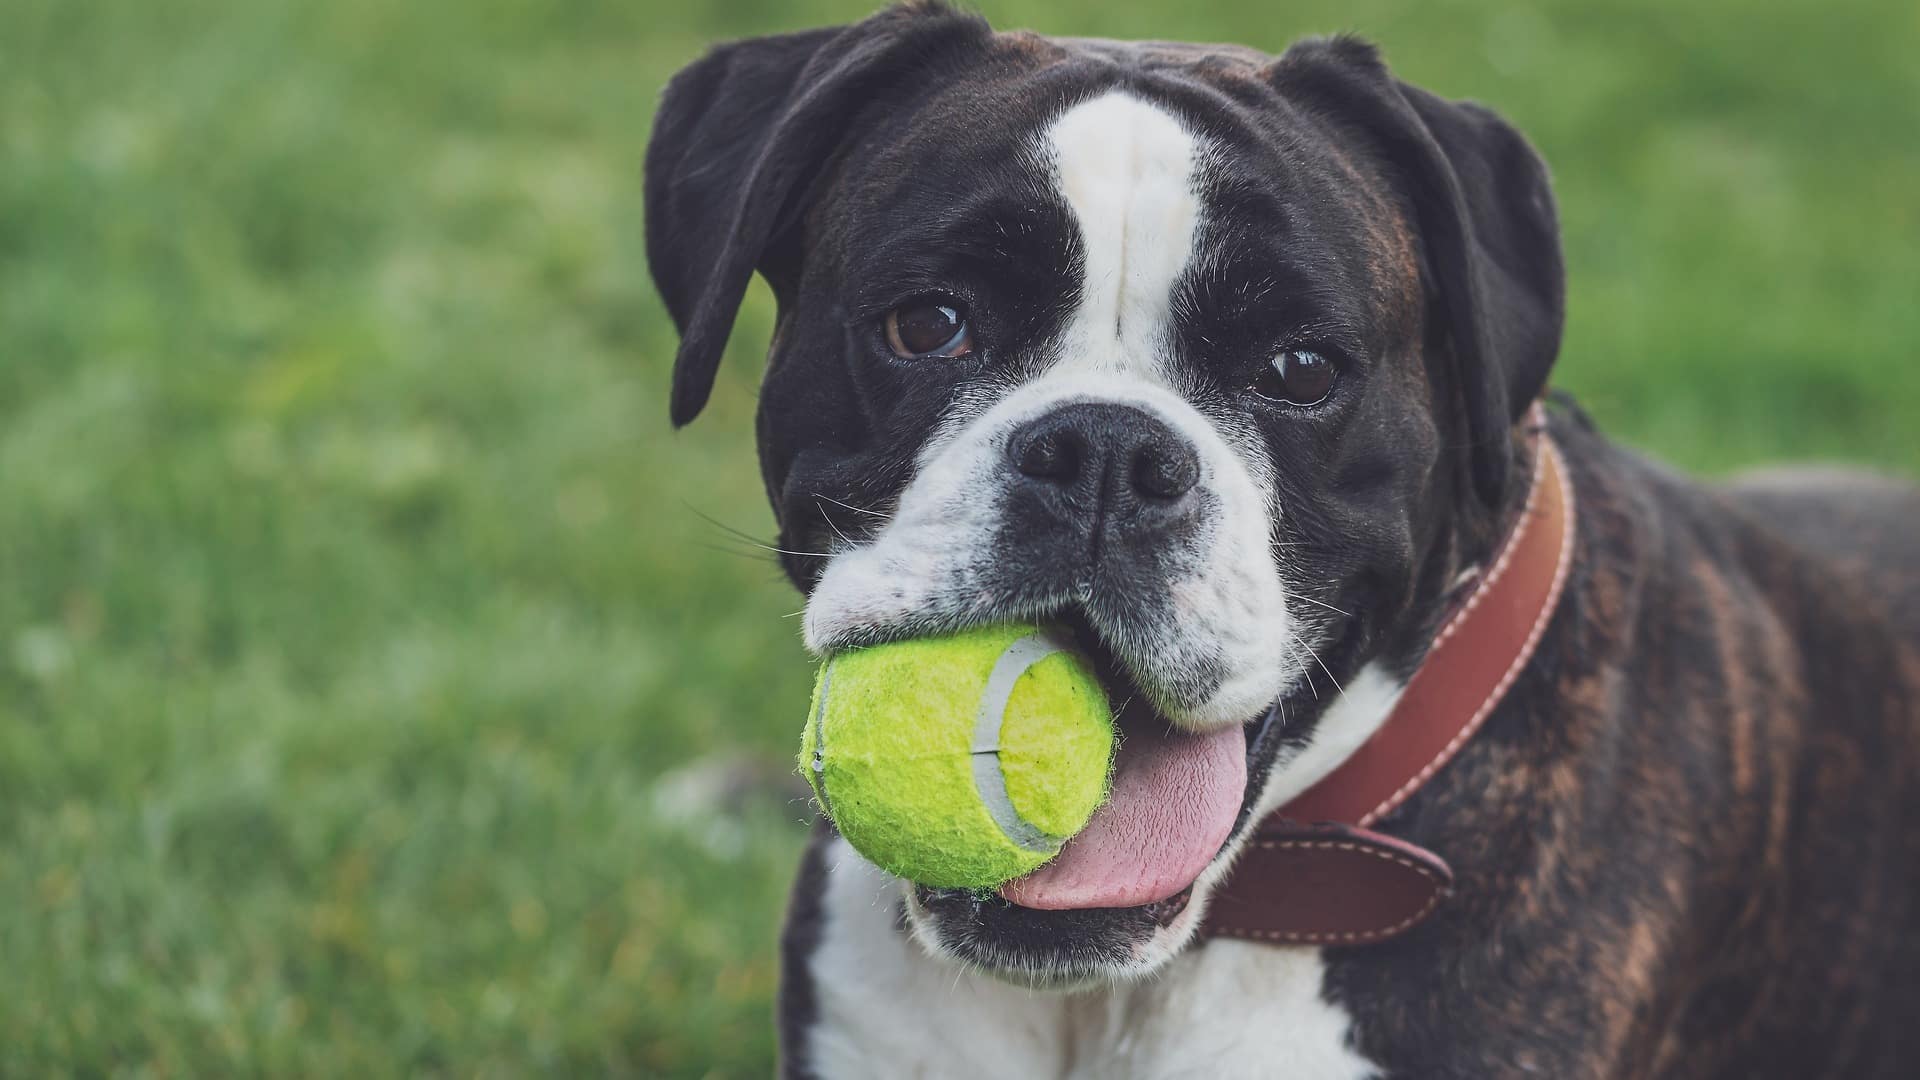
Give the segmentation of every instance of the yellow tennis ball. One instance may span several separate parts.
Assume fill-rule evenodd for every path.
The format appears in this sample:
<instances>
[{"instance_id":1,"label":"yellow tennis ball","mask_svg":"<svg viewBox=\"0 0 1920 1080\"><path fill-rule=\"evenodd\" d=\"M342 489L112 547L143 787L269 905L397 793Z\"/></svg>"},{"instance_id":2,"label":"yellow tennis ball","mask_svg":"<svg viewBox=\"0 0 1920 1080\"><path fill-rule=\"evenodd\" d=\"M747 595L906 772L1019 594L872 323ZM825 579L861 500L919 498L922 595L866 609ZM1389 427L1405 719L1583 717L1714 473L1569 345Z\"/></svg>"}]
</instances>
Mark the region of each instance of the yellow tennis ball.
<instances>
[{"instance_id":1,"label":"yellow tennis ball","mask_svg":"<svg viewBox=\"0 0 1920 1080\"><path fill-rule=\"evenodd\" d=\"M1087 661L1033 626L997 625L944 637L917 639L834 654L819 669L799 764L838 830L862 855L890 873L932 887L988 889L1025 874L1054 856L1064 841L1083 828L1107 794L1114 739L1111 708Z\"/></svg>"}]
</instances>

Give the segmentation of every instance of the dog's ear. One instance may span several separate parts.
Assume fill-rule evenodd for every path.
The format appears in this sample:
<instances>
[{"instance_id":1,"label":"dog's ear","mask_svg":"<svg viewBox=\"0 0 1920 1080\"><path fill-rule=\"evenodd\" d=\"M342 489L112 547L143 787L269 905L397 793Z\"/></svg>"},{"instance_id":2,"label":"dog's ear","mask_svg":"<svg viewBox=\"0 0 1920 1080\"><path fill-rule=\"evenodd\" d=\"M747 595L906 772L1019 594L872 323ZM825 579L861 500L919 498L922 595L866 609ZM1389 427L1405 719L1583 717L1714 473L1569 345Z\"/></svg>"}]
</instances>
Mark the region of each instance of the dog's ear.
<instances>
[{"instance_id":1,"label":"dog's ear","mask_svg":"<svg viewBox=\"0 0 1920 1080\"><path fill-rule=\"evenodd\" d=\"M898 5L855 25L722 44L675 76L663 94L645 159L646 250L653 278L681 335L673 376L670 417L677 427L695 418L710 396L720 358L752 274L759 268L785 307L798 276L797 226L824 167L849 135L859 114L899 80L923 73L940 51L987 35L985 22L929 2Z\"/></svg>"},{"instance_id":2,"label":"dog's ear","mask_svg":"<svg viewBox=\"0 0 1920 1080\"><path fill-rule=\"evenodd\" d=\"M1384 162L1406 186L1425 253L1430 293L1440 314L1469 443L1468 467L1473 488L1490 507L1502 506L1512 469L1511 429L1543 389L1560 344L1564 315L1564 271L1554 202L1545 165L1520 134L1491 111L1475 104L1451 102L1392 78L1374 47L1350 37L1297 44L1275 66L1272 77L1283 95L1308 105L1314 112L1357 123L1378 147Z\"/></svg>"}]
</instances>

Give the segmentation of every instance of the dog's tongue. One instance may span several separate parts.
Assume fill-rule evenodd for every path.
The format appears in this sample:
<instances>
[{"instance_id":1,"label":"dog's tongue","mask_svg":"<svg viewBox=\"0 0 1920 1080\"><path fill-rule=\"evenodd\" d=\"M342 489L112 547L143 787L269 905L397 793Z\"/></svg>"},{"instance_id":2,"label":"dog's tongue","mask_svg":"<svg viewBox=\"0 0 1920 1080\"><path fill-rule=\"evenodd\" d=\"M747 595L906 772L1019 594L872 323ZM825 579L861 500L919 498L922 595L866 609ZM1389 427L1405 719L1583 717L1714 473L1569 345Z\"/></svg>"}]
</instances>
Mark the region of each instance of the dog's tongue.
<instances>
[{"instance_id":1,"label":"dog's tongue","mask_svg":"<svg viewBox=\"0 0 1920 1080\"><path fill-rule=\"evenodd\" d=\"M1204 736L1179 732L1127 733L1120 743L1110 797L1081 832L1067 841L1056 858L1031 873L1002 887L1001 894L1012 903L1036 909L1123 908L1166 899L1190 885L1227 839L1243 799L1246 781L1245 742L1240 728L1230 727Z\"/></svg>"}]
</instances>

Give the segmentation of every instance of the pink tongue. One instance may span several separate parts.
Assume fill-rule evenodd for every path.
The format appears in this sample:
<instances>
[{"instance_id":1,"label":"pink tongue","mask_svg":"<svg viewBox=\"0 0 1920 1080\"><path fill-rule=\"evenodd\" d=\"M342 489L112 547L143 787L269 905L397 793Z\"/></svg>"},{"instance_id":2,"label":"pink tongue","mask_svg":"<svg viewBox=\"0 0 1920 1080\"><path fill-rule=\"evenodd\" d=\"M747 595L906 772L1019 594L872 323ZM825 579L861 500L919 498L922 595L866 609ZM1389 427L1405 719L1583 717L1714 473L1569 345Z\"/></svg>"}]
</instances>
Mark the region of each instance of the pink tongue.
<instances>
[{"instance_id":1,"label":"pink tongue","mask_svg":"<svg viewBox=\"0 0 1920 1080\"><path fill-rule=\"evenodd\" d=\"M1244 735L1238 727L1203 735L1180 733L1124 734L1119 748L1111 795L1082 832L1068 840L1056 858L1027 875L1003 886L1000 894L1017 905L1039 909L1128 907L1166 899L1190 885L1227 839L1243 799L1246 779Z\"/></svg>"}]
</instances>

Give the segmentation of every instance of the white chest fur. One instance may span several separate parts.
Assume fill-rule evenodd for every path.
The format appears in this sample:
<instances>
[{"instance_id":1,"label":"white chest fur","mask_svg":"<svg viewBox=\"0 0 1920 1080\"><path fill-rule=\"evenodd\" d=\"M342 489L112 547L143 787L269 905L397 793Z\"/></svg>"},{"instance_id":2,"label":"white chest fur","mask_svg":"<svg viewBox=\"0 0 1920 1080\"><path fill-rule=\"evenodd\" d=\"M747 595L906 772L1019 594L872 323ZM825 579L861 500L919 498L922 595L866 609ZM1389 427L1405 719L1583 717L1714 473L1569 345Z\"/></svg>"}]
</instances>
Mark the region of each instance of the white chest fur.
<instances>
[{"instance_id":1,"label":"white chest fur","mask_svg":"<svg viewBox=\"0 0 1920 1080\"><path fill-rule=\"evenodd\" d=\"M1217 941L1178 957L1150 979L1071 994L1022 989L929 956L894 925L899 886L836 840L830 852L820 944L810 963L819 1016L808 1038L807 1057L823 1079L1028 1077L1064 1080L1271 1077L1353 1080L1377 1075L1377 1069L1349 1045L1351 1017L1320 996L1324 967L1320 950Z\"/></svg>"}]
</instances>

